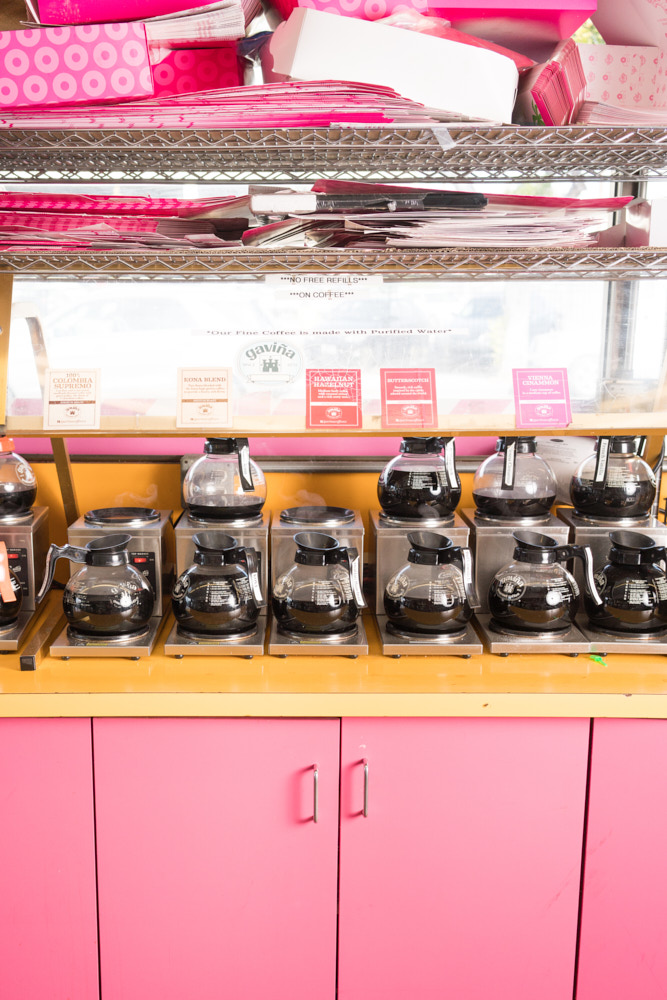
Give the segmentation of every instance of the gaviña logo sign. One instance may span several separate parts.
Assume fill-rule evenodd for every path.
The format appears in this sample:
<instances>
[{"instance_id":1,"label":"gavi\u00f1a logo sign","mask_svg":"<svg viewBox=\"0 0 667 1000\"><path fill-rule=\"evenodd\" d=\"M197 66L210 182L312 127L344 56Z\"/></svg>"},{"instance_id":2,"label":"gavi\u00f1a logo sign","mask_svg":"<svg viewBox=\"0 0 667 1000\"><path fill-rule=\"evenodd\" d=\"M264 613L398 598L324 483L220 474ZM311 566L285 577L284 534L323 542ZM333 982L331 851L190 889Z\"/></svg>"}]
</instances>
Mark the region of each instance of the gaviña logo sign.
<instances>
[{"instance_id":1,"label":"gavi\u00f1a logo sign","mask_svg":"<svg viewBox=\"0 0 667 1000\"><path fill-rule=\"evenodd\" d=\"M301 354L291 342L277 339L264 338L253 341L242 349L237 356L237 368L242 379L247 382L264 383L293 382L300 373L302 366Z\"/></svg>"}]
</instances>

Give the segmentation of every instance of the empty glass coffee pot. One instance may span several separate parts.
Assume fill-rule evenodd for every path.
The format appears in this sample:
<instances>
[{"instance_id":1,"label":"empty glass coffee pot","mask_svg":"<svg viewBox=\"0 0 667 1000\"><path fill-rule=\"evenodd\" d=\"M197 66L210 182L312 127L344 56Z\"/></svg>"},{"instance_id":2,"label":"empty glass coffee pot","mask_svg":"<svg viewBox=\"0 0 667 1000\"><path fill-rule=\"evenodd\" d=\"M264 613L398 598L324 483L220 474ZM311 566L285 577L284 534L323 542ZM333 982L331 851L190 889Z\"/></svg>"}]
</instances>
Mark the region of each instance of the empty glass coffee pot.
<instances>
[{"instance_id":1,"label":"empty glass coffee pot","mask_svg":"<svg viewBox=\"0 0 667 1000\"><path fill-rule=\"evenodd\" d=\"M665 574L667 551L664 547L656 544L652 538L639 532L620 530L609 533L611 545L607 564L594 575L602 603L597 604L585 596L585 607L591 624L596 628L614 633L651 634L667 630L667 578Z\"/></svg>"},{"instance_id":2,"label":"empty glass coffee pot","mask_svg":"<svg viewBox=\"0 0 667 1000\"><path fill-rule=\"evenodd\" d=\"M538 633L565 631L573 624L579 607L579 589L574 577L561 563L577 556L584 561L586 592L593 604L602 604L595 584L591 551L588 546L568 545L559 546L556 540L542 533L521 530L513 533L516 544L512 562L500 569L493 579L489 592L489 607L494 625L509 632Z\"/></svg>"},{"instance_id":3,"label":"empty glass coffee pot","mask_svg":"<svg viewBox=\"0 0 667 1000\"><path fill-rule=\"evenodd\" d=\"M149 582L131 563L127 547L132 537L125 534L113 534L94 539L81 548L70 545L58 546L52 543L46 556L45 577L36 601L41 601L52 583L56 561L61 557L84 566L70 577L63 594L63 610L70 627L76 635L93 638L118 639L141 633L147 625L153 612L154 592Z\"/></svg>"},{"instance_id":4,"label":"empty glass coffee pot","mask_svg":"<svg viewBox=\"0 0 667 1000\"><path fill-rule=\"evenodd\" d=\"M556 498L557 484L555 476L547 462L538 455L535 437L500 437L497 442L495 455L488 457L477 469L473 482L473 498L478 514L488 517L505 518L542 517L548 515Z\"/></svg>"},{"instance_id":5,"label":"empty glass coffee pot","mask_svg":"<svg viewBox=\"0 0 667 1000\"><path fill-rule=\"evenodd\" d=\"M183 484L183 499L189 515L193 518L201 520L220 520L227 521L254 518L260 516L266 497L266 485L264 476L258 465L250 458L247 438L207 438L205 446L205 454L193 464L186 474Z\"/></svg>"},{"instance_id":6,"label":"empty glass coffee pot","mask_svg":"<svg viewBox=\"0 0 667 1000\"><path fill-rule=\"evenodd\" d=\"M253 631L261 610L265 605L259 579L259 559L257 551L250 547L241 547L232 536L218 531L203 531L193 536L195 551L193 564L180 575L174 586L172 594L172 606L179 629L187 635L207 637L222 637L247 634Z\"/></svg>"},{"instance_id":7,"label":"empty glass coffee pot","mask_svg":"<svg viewBox=\"0 0 667 1000\"><path fill-rule=\"evenodd\" d=\"M336 538L321 532L308 531L297 533L294 537L296 548L293 566L278 578L273 589L273 611L280 631L289 634L318 636L351 635L356 631L357 618L365 603L361 589L359 555L355 547L341 547Z\"/></svg>"},{"instance_id":8,"label":"empty glass coffee pot","mask_svg":"<svg viewBox=\"0 0 667 1000\"><path fill-rule=\"evenodd\" d=\"M594 453L581 463L571 481L570 492L572 502L577 514L595 519L644 518L650 514L656 492L656 480L650 465L638 454L637 438L630 436L599 437Z\"/></svg>"},{"instance_id":9,"label":"empty glass coffee pot","mask_svg":"<svg viewBox=\"0 0 667 1000\"><path fill-rule=\"evenodd\" d=\"M409 550L407 561L387 583L384 596L384 608L393 630L412 635L429 635L440 636L459 633L464 630L479 602L473 585L472 558L469 548L455 546L446 536L430 531L408 533Z\"/></svg>"},{"instance_id":10,"label":"empty glass coffee pot","mask_svg":"<svg viewBox=\"0 0 667 1000\"><path fill-rule=\"evenodd\" d=\"M387 464L380 475L378 485L378 498L384 514L393 518L413 520L436 519L440 520L452 514L461 497L461 484L455 466L455 443L453 438L429 437L405 437L400 447L400 453Z\"/></svg>"}]
</instances>

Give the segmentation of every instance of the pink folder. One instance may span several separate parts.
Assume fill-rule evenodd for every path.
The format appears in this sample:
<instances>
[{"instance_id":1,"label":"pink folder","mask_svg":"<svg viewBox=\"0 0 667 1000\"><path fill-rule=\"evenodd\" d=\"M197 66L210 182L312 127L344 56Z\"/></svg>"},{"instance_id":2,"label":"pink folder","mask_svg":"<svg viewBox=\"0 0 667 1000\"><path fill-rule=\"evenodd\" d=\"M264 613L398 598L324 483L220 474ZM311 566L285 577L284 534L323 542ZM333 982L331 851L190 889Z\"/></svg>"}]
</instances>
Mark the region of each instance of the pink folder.
<instances>
[{"instance_id":1,"label":"pink folder","mask_svg":"<svg viewBox=\"0 0 667 1000\"><path fill-rule=\"evenodd\" d=\"M29 0L28 4L39 23L48 25L100 23L119 21L128 21L169 14L186 9L191 6L207 6L207 0L197 0L190 3L186 0Z\"/></svg>"}]
</instances>

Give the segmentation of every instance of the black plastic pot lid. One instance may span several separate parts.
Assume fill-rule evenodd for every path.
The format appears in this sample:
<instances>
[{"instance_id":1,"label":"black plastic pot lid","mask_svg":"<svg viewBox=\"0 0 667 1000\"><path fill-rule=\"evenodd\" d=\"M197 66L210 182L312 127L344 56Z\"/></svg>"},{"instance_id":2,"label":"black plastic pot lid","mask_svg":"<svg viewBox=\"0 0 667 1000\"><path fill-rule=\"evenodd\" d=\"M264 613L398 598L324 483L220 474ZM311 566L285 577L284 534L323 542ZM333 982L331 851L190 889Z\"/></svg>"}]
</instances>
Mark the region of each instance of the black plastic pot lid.
<instances>
[{"instance_id":1,"label":"black plastic pot lid","mask_svg":"<svg viewBox=\"0 0 667 1000\"><path fill-rule=\"evenodd\" d=\"M124 526L139 526L159 521L160 517L159 510L136 507L111 507L91 510L84 515L84 521L88 524L117 527Z\"/></svg>"},{"instance_id":2,"label":"black plastic pot lid","mask_svg":"<svg viewBox=\"0 0 667 1000\"><path fill-rule=\"evenodd\" d=\"M300 506L283 510L280 515L280 521L284 523L308 525L320 525L325 526L345 524L354 520L355 514L352 509L332 506Z\"/></svg>"}]
</instances>

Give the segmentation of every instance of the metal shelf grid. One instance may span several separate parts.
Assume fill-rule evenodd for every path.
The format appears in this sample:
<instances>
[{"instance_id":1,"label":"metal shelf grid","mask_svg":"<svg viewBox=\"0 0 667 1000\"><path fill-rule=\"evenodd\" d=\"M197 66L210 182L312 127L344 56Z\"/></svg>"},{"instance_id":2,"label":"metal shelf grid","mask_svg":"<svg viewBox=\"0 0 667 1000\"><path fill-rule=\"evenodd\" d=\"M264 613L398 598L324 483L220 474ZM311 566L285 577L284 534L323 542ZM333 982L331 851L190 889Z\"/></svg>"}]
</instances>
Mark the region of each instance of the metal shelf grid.
<instances>
[{"instance_id":1,"label":"metal shelf grid","mask_svg":"<svg viewBox=\"0 0 667 1000\"><path fill-rule=\"evenodd\" d=\"M667 251L626 249L580 251L570 250L441 250L433 251L413 250L323 249L305 250L285 249L275 250L170 251L146 250L72 252L68 251L0 252L0 270L11 270L15 277L24 279L165 280L258 280L268 274L310 272L342 272L381 273L386 280L426 279L468 280L478 278L490 280L635 280L639 278L667 278Z\"/></svg>"},{"instance_id":2,"label":"metal shelf grid","mask_svg":"<svg viewBox=\"0 0 667 1000\"><path fill-rule=\"evenodd\" d=\"M333 177L373 181L464 181L472 179L509 180L528 178L533 180L582 179L636 180L667 176L667 130L656 128L571 126L557 128L455 124L429 127L310 128L146 131L26 130L15 128L0 130L0 182L83 182L87 181L170 182L304 181ZM446 149L446 131L455 144Z\"/></svg>"}]
</instances>

